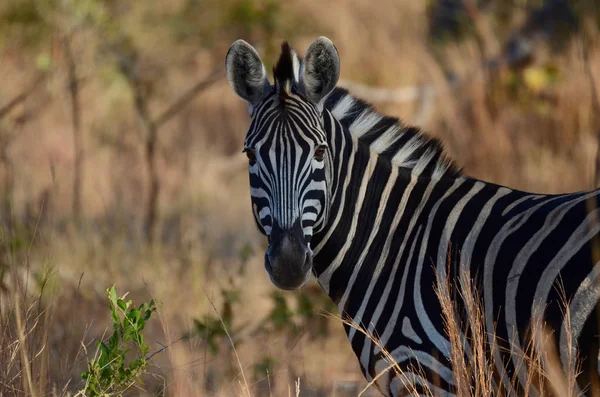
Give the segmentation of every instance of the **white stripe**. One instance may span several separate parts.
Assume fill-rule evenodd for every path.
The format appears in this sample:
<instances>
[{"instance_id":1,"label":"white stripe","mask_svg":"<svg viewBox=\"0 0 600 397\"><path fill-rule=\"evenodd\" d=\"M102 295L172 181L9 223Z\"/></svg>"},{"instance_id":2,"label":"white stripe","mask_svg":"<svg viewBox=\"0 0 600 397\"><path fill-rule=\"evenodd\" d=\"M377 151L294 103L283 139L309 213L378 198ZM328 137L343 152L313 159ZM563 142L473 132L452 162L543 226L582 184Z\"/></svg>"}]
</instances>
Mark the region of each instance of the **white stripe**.
<instances>
[{"instance_id":1,"label":"white stripe","mask_svg":"<svg viewBox=\"0 0 600 397\"><path fill-rule=\"evenodd\" d=\"M308 212L310 213L304 213L302 217L303 220L306 220L315 221L317 217L317 214L312 212Z\"/></svg>"},{"instance_id":2,"label":"white stripe","mask_svg":"<svg viewBox=\"0 0 600 397\"><path fill-rule=\"evenodd\" d=\"M428 149L423 155L419 157L415 165L412 170L412 173L419 175L423 173L425 169L436 155L436 150L432 149Z\"/></svg>"},{"instance_id":3,"label":"white stripe","mask_svg":"<svg viewBox=\"0 0 600 397\"><path fill-rule=\"evenodd\" d=\"M292 58L293 72L294 76L293 77L295 82L299 82L300 70L300 64L298 56L296 52L297 51L291 50Z\"/></svg>"},{"instance_id":4,"label":"white stripe","mask_svg":"<svg viewBox=\"0 0 600 397\"><path fill-rule=\"evenodd\" d=\"M536 252L545 239L553 232L564 217L574 206L592 196L596 193L588 193L588 194L560 204L546 215L546 219L541 227L527 242L521 249L515 258L513 264L507 277L507 281L505 293L505 299L506 305L505 310L507 334L515 336L511 341L511 349L515 349L516 352L521 352L521 346L519 333L514 331L518 329L517 324L517 290L519 286L521 276L532 255ZM529 381L526 371L523 365L519 365L519 354L511 354L511 358L516 368L520 368L519 375L519 379L523 387Z\"/></svg>"},{"instance_id":5,"label":"white stripe","mask_svg":"<svg viewBox=\"0 0 600 397\"><path fill-rule=\"evenodd\" d=\"M409 274L410 266L417 242L420 236L422 228L423 227L419 226L411 247L408 259L405 264L399 292L396 297L396 301L394 307L392 315L389 320L384 329L384 331L380 338L380 342L383 346L387 346L390 337L395 328L397 320L399 317L399 313L403 305L408 274ZM378 305L378 310L376 309L377 320L371 322L372 326L369 332L372 332L378 320L383 309L383 305L386 301L382 299L382 304ZM368 357L370 346L370 342L364 345L361 357ZM379 348L377 345L374 349L374 353L376 354L380 352ZM395 265L399 262L399 258L395 263Z\"/></svg>"},{"instance_id":6,"label":"white stripe","mask_svg":"<svg viewBox=\"0 0 600 397\"><path fill-rule=\"evenodd\" d=\"M380 198L377 213L367 242L359 258L354 265L352 270L352 274L347 285L344 293L339 303L340 310L342 310L345 306L350 293L361 269L370 247L379 231L379 228L383 219L383 214L387 207L387 201L392 190L396 183L398 172L398 168L393 168L384 190ZM360 309L354 320L359 325L362 318L362 312ZM368 299L363 299L362 307ZM370 206L375 203L370 202L366 204ZM357 218L361 208L358 208L357 215ZM351 336L348 337L352 340Z\"/></svg>"},{"instance_id":7,"label":"white stripe","mask_svg":"<svg viewBox=\"0 0 600 397\"><path fill-rule=\"evenodd\" d=\"M419 344L423 344L422 340L415 331L412 325L409 317L405 316L403 320L401 332L406 338L410 339L416 343Z\"/></svg>"},{"instance_id":8,"label":"white stripe","mask_svg":"<svg viewBox=\"0 0 600 397\"><path fill-rule=\"evenodd\" d=\"M588 243L590 239L597 235L600 230L600 223L598 223L598 216L600 213L600 209L596 209L588 214L584 220L572 234L568 240L544 270L541 276L540 281L537 286L532 307L532 311L536 308L538 304L544 305L547 301L549 292L563 268L570 260L584 245ZM542 306L542 316L545 306Z\"/></svg>"},{"instance_id":9,"label":"white stripe","mask_svg":"<svg viewBox=\"0 0 600 397\"><path fill-rule=\"evenodd\" d=\"M362 207L366 192L368 183L375 168L377 161L376 156L371 156L365 170L354 209L354 213L348 235L344 244L338 252L335 258L329 266L318 278L320 283L327 293L329 290L329 285L331 277L336 269L339 267L347 252L352 245L358 224L358 218L359 212ZM343 307L340 306L340 313L342 313Z\"/></svg>"},{"instance_id":10,"label":"white stripe","mask_svg":"<svg viewBox=\"0 0 600 397\"><path fill-rule=\"evenodd\" d=\"M577 341L582 331L585 322L595 308L600 298L600 262L598 262L580 285L572 299L568 309L571 322L567 325L569 317L564 316L560 337L560 356L564 371L568 374L577 370ZM575 391L575 395L581 395L579 388Z\"/></svg>"},{"instance_id":11,"label":"white stripe","mask_svg":"<svg viewBox=\"0 0 600 397\"><path fill-rule=\"evenodd\" d=\"M395 124L390 127L373 142L370 146L372 150L378 153L382 153L387 149L403 135L400 130L400 126L397 124Z\"/></svg>"},{"instance_id":12,"label":"white stripe","mask_svg":"<svg viewBox=\"0 0 600 397\"><path fill-rule=\"evenodd\" d=\"M268 207L263 207L258 215L259 217L259 219L263 219L270 215L270 211Z\"/></svg>"},{"instance_id":13,"label":"white stripe","mask_svg":"<svg viewBox=\"0 0 600 397\"><path fill-rule=\"evenodd\" d=\"M480 233L491 212L492 208L499 199L511 193L512 190L501 186L496 192L493 197L486 202L472 228L464 241L461 251L461 257L460 264L465 266L465 267L470 270L472 254Z\"/></svg>"},{"instance_id":14,"label":"white stripe","mask_svg":"<svg viewBox=\"0 0 600 397\"><path fill-rule=\"evenodd\" d=\"M504 216L514 208L523 202L528 199L532 200L536 200L541 198L548 197L545 195L526 195L516 200L509 205L503 210L502 215L503 216Z\"/></svg>"},{"instance_id":15,"label":"white stripe","mask_svg":"<svg viewBox=\"0 0 600 397\"><path fill-rule=\"evenodd\" d=\"M347 165L347 174L342 177L341 172L343 167L337 167L337 184L332 192L330 192L330 198L341 194L341 198L336 217L330 226L319 244L313 251L315 255L323 248L337 228L338 224L342 217L345 206L345 202L346 192L352 179L353 165L358 143L354 138L348 139L342 137L342 146L339 151L342 155L345 150L346 142L352 145L349 159ZM332 124L332 133L338 133L343 134L342 128L337 120L330 118ZM341 192L338 191L339 186L343 186ZM333 136L331 139L335 141L337 137ZM328 288L324 290L328 293ZM340 159L340 164L343 162Z\"/></svg>"},{"instance_id":16,"label":"white stripe","mask_svg":"<svg viewBox=\"0 0 600 397\"><path fill-rule=\"evenodd\" d=\"M450 239L459 218L469 201L479 192L484 188L485 184L477 180L467 194L466 194L454 205L452 210L446 219L444 228L441 234L437 252L438 252L437 259L435 263L437 270L437 274L440 281L438 287L444 290L445 296L450 296L447 286L447 272L449 249L452 249ZM461 338L464 344L465 350L470 358L471 349L468 341L461 329ZM437 332L430 321L426 313L418 317L423 317L429 327Z\"/></svg>"},{"instance_id":17,"label":"white stripe","mask_svg":"<svg viewBox=\"0 0 600 397\"><path fill-rule=\"evenodd\" d=\"M421 366L426 367L436 374L447 383L454 386L454 382L452 369L447 367L430 354L424 351L410 349L408 346L400 346L389 353L396 363L400 364L408 360L416 360Z\"/></svg>"},{"instance_id":18,"label":"white stripe","mask_svg":"<svg viewBox=\"0 0 600 397\"><path fill-rule=\"evenodd\" d=\"M417 177L412 177L404 192L398 209L393 220L385 243L374 273L371 279L363 301L356 316L362 317L380 274L387 261L391 248L395 233L402 218L414 187L418 181ZM398 267L400 259L404 251L408 238L422 208L433 188L433 185L429 185L426 189L421 203L415 212L415 216L411 220L409 227L398 252L397 258L392 268L392 271L384 289L380 302L387 302ZM371 321L369 325L369 331L372 332L383 310L383 306L381 303L377 305ZM369 360L369 353L371 341L367 338L365 342L361 356L361 360ZM354 334L353 328L349 333L349 337L352 341ZM395 323L396 318L391 318L390 321Z\"/></svg>"},{"instance_id":19,"label":"white stripe","mask_svg":"<svg viewBox=\"0 0 600 397\"><path fill-rule=\"evenodd\" d=\"M488 341L491 346L496 346L496 333L491 331L496 329L494 323L496 317L494 312L493 289L494 291L493 281L494 269L499 251L506 238L510 236L515 231L528 219L530 215L542 206L562 196L554 196L545 201L528 208L523 212L517 214L502 226L495 236L488 248L484 262L484 276L483 280L484 300L484 309L486 322L485 326L488 331ZM494 349L494 363L506 390L510 390L510 380L506 373L504 362L498 349ZM523 197L517 202L523 202L527 197ZM509 340L511 336L509 332ZM506 209L503 213L507 212ZM534 195L533 197L539 197Z\"/></svg>"},{"instance_id":20,"label":"white stripe","mask_svg":"<svg viewBox=\"0 0 600 397\"><path fill-rule=\"evenodd\" d=\"M390 297L391 289L406 246L423 208L427 204L430 195L436 185L436 181L432 180L426 189L417 208L411 216L408 228L404 236L403 240L392 268L392 272L381 296L380 302L386 303ZM404 294L404 284L409 267L412 260L412 254L417 240L420 233L420 227L419 227L409 255L409 261L403 263L404 271L400 294L396 296L396 303L394 309L394 315L389 320L381 337L382 344L385 346L395 327L399 312L403 304ZM398 222L403 214L413 188L419 180L416 175L411 175L411 181L404 193L397 216ZM371 332L379 320L385 305L380 303L377 306L369 328ZM366 339L361 357L368 356L371 342ZM389 235L384 250L387 260L387 254L391 247L391 243L393 239L393 235ZM378 267L382 266L386 263L383 259L379 262ZM375 354L379 352L378 347L374 348Z\"/></svg>"},{"instance_id":21,"label":"white stripe","mask_svg":"<svg viewBox=\"0 0 600 397\"><path fill-rule=\"evenodd\" d=\"M438 252L436 264L438 276L442 282L442 286L446 286L447 274L446 275L447 265L448 248L451 243L450 239L458 220L468 202L479 192L482 190L485 185L483 182L477 181L471 188L468 193L463 196L454 206L447 218L440 239L438 246Z\"/></svg>"},{"instance_id":22,"label":"white stripe","mask_svg":"<svg viewBox=\"0 0 600 397\"><path fill-rule=\"evenodd\" d=\"M372 129L382 118L382 116L374 112L370 109L365 109L352 123L349 127L349 130L353 136L359 138L366 133Z\"/></svg>"},{"instance_id":23,"label":"white stripe","mask_svg":"<svg viewBox=\"0 0 600 397\"><path fill-rule=\"evenodd\" d=\"M250 189L250 193L252 197L259 198L265 198L269 200L270 199L266 193L262 188L255 188L251 186Z\"/></svg>"},{"instance_id":24,"label":"white stripe","mask_svg":"<svg viewBox=\"0 0 600 397\"><path fill-rule=\"evenodd\" d=\"M446 172L450 166L450 163L441 159L439 160L438 160L435 166L431 177L434 179L438 179L442 177Z\"/></svg>"},{"instance_id":25,"label":"white stripe","mask_svg":"<svg viewBox=\"0 0 600 397\"><path fill-rule=\"evenodd\" d=\"M338 102L331 111L332 115L338 120L343 119L346 114L350 111L355 102L355 100L352 96L347 94L340 100Z\"/></svg>"},{"instance_id":26,"label":"white stripe","mask_svg":"<svg viewBox=\"0 0 600 397\"><path fill-rule=\"evenodd\" d=\"M415 275L414 282L413 297L416 311L418 314L418 318L428 338L445 357L450 358L450 346L449 342L435 327L429 317L422 298L421 291L421 275L428 244L429 236L436 213L441 205L465 180L460 179L456 179L453 184L432 208L430 213L428 222L422 242Z\"/></svg>"},{"instance_id":27,"label":"white stripe","mask_svg":"<svg viewBox=\"0 0 600 397\"><path fill-rule=\"evenodd\" d=\"M423 138L418 135L414 135L409 141L402 145L392 158L392 164L396 166L401 167L410 168L416 164L416 160L417 159L413 158L415 152L422 146L423 142Z\"/></svg>"}]
</instances>

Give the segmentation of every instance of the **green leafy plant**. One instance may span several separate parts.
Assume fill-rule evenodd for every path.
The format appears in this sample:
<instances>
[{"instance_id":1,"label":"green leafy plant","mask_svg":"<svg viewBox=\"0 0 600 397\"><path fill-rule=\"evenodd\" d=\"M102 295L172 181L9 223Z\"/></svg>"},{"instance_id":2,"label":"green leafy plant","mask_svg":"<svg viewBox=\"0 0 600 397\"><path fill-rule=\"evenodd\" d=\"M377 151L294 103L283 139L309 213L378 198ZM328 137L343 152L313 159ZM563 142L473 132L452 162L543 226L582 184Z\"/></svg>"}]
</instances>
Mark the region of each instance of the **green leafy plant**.
<instances>
[{"instance_id":1,"label":"green leafy plant","mask_svg":"<svg viewBox=\"0 0 600 397\"><path fill-rule=\"evenodd\" d=\"M97 352L95 358L88 362L88 370L81 375L86 382L84 392L87 397L120 395L137 382L142 383L141 377L146 371L148 364L148 356L149 347L145 342L143 332L146 323L156 309L156 304L154 300L141 303L136 309L131 300L125 300L127 294L119 297L114 285L106 291L109 301L114 330L112 335L106 342L100 341L96 342ZM128 353L132 351L136 351L132 358Z\"/></svg>"}]
</instances>

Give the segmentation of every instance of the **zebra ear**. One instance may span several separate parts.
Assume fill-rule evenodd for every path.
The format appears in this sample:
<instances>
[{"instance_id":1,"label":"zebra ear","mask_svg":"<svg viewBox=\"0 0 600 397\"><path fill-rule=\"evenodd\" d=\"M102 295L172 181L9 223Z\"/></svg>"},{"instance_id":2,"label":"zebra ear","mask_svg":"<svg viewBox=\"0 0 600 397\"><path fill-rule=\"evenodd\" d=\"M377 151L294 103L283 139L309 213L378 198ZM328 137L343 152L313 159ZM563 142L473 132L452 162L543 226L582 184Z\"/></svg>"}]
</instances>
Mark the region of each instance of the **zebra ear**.
<instances>
[{"instance_id":1,"label":"zebra ear","mask_svg":"<svg viewBox=\"0 0 600 397\"><path fill-rule=\"evenodd\" d=\"M252 108L260 101L271 86L268 79L265 67L256 50L249 44L243 40L237 40L231 46L226 57L226 66L227 78L231 86L236 94L247 101Z\"/></svg>"},{"instance_id":2,"label":"zebra ear","mask_svg":"<svg viewBox=\"0 0 600 397\"><path fill-rule=\"evenodd\" d=\"M309 47L306 52L301 73L301 84L308 99L318 104L326 95L334 89L338 82L340 71L340 65L339 54L333 43L328 38L321 36L314 41Z\"/></svg>"}]
</instances>

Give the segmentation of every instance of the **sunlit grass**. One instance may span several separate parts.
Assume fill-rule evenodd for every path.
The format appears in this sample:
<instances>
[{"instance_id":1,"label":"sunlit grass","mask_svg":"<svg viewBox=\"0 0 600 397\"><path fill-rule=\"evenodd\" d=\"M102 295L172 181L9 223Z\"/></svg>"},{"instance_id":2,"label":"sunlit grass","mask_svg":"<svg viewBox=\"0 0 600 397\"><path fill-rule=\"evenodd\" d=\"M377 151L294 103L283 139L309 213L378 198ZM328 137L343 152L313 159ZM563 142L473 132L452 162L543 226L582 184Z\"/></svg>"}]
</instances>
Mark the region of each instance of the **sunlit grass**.
<instances>
[{"instance_id":1,"label":"sunlit grass","mask_svg":"<svg viewBox=\"0 0 600 397\"><path fill-rule=\"evenodd\" d=\"M49 46L27 54L17 43L0 49L0 106L30 86L37 72L36 63L52 61L56 69L40 90L0 121L0 198L3 223L11 211L12 230L2 229L4 241L0 247L0 395L66 396L81 389L80 376L95 350L89 344L101 337L110 325L103 290L114 284L137 300L155 298L162 302L158 322L148 325L148 342L154 350L170 346L154 360L141 394L204 396L258 395L266 390L274 396L296 395L298 376L301 391L338 396L346 386L352 396L367 386L339 321L331 321L328 336L257 331L274 306L271 285L262 264L263 240L255 229L249 203L246 159L240 154L249 120L247 108L231 91L224 79L206 91L161 130L158 153L161 239L154 247L147 247L140 235L148 179L142 162L143 133L134 114L131 95L106 52L93 52L98 41L88 30L74 42L80 72L84 149L83 222L76 228L71 221L73 157L67 82L59 47ZM342 60L342 78L376 87L395 88L429 86L436 91L429 115L423 116L424 101L374 103L378 109L419 125L441 141L467 174L519 189L540 192L578 191L594 187L598 127L592 103L592 89L600 80L590 81L577 38L559 55L542 48L526 70L486 70L479 45L472 39L447 45L440 57L433 52L427 37L425 2L381 0L375 2L306 0L287 2L280 11L285 20L301 17L308 20L284 38L285 26L273 33L271 47L288 38L301 54L317 35L327 34L336 45ZM121 19L145 61L140 69L154 88L150 106L157 112L221 63L232 39L264 40L264 36L246 28L202 36L189 35L177 44L169 34L174 23L196 23L177 32L178 41L186 32L204 31L224 21L220 9L186 11L183 0L169 0L150 10L138 3ZM471 359L456 365L456 383L465 395L485 395L493 386L491 372L496 364L485 352L501 349L489 342L480 307L468 278L460 278L458 286L450 284L446 290L460 293L467 309L468 330L443 290L443 313L458 362L465 353L460 333L469 334ZM216 356L195 332L193 320L214 313L207 295L225 318L222 289L243 290L233 311L230 331L238 359L227 340L221 339ZM563 396L571 392L577 365L563 379L544 363L557 357L536 354L531 343L523 347L523 368L533 368L526 387L542 387ZM478 27L489 57L497 56L503 40L491 19L483 15ZM591 47L587 63L591 71L600 70L600 49ZM254 250L240 275L240 253L247 246ZM461 84L449 84L445 71L453 70ZM292 305L298 295L284 294L283 299ZM598 34L592 26L589 36L597 41ZM323 294L316 287L303 293ZM363 394L377 395L370 385ZM198 43L209 36L210 47ZM324 326L317 320L310 331ZM270 46L258 44L266 55ZM544 335L538 324L534 335Z\"/></svg>"}]
</instances>

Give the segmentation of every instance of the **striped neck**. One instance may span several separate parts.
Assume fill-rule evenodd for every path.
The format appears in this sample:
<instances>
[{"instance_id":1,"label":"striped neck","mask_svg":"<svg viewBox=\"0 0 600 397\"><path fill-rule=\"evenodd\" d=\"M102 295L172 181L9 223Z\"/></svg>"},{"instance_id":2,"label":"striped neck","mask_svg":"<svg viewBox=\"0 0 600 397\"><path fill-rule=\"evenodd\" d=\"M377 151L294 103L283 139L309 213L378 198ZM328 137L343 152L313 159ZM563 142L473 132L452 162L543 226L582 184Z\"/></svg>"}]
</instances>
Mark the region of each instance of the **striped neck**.
<instances>
[{"instance_id":1,"label":"striped neck","mask_svg":"<svg viewBox=\"0 0 600 397\"><path fill-rule=\"evenodd\" d=\"M314 270L321 284L337 304L342 298L343 288L337 288L333 279L341 274L352 273L352 269L366 261L370 270L377 270L377 258L366 258L367 252L364 248L370 245L385 218L397 217L397 208L388 208L385 203L400 202L408 186L428 184L432 180L441 180L449 184L461 175L457 167L446 156L440 143L422 133L416 128L404 126L398 119L380 115L364 102L353 97L343 89L337 87L324 102L323 121L331 153L328 166L329 195L326 226L316 233L311 244L315 255Z\"/></svg>"}]
</instances>

